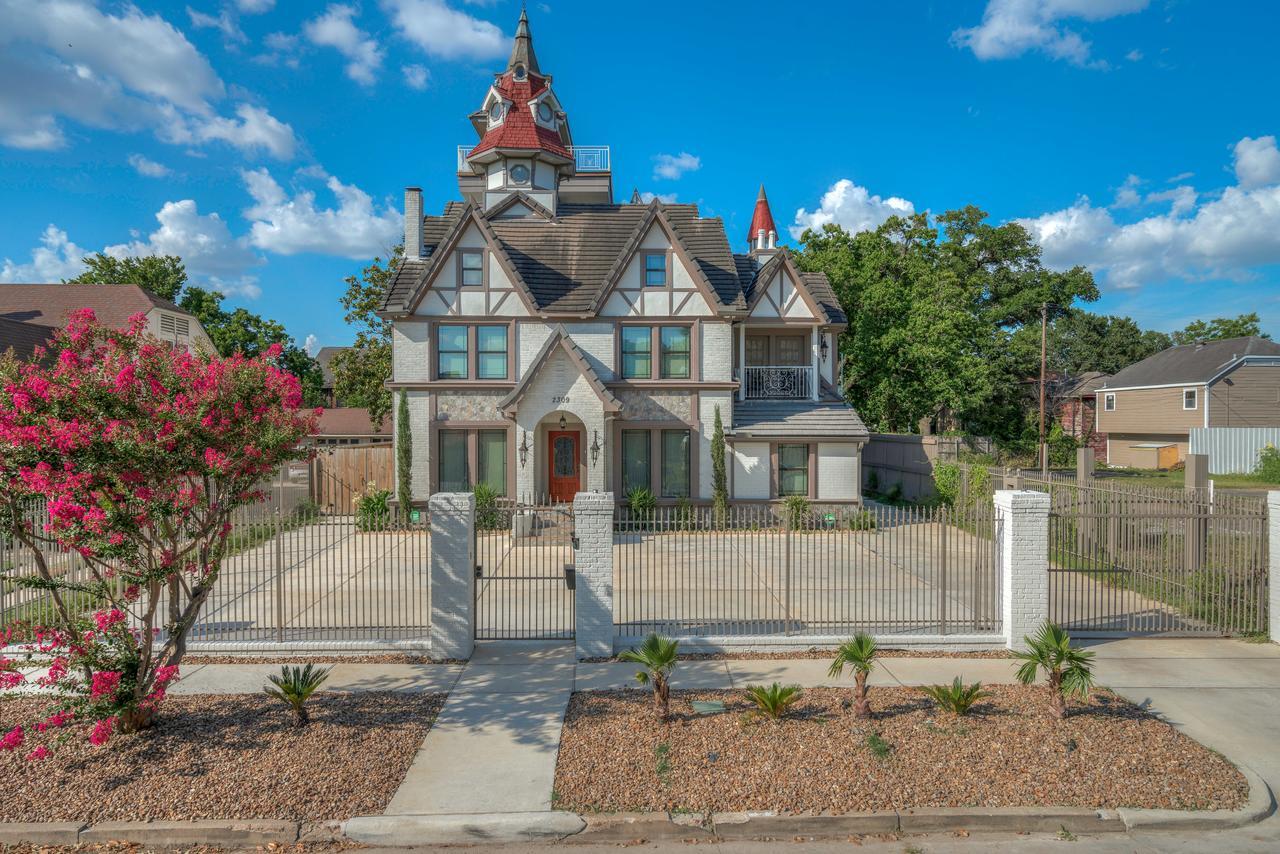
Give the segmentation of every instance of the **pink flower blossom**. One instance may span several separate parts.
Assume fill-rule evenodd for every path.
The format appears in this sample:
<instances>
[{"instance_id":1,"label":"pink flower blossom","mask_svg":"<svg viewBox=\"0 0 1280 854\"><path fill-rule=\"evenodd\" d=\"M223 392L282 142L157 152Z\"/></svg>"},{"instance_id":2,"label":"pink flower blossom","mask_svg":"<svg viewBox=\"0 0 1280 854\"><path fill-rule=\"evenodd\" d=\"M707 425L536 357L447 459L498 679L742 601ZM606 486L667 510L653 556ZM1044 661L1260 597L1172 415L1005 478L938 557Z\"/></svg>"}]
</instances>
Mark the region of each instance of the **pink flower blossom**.
<instances>
[{"instance_id":1,"label":"pink flower blossom","mask_svg":"<svg viewBox=\"0 0 1280 854\"><path fill-rule=\"evenodd\" d=\"M108 610L101 610L94 613L93 618L97 627L100 632L104 632L125 619L125 615L120 609L115 608Z\"/></svg>"},{"instance_id":2,"label":"pink flower blossom","mask_svg":"<svg viewBox=\"0 0 1280 854\"><path fill-rule=\"evenodd\" d=\"M22 726L16 726L0 739L0 750L11 751L22 745L24 738L24 731Z\"/></svg>"},{"instance_id":3,"label":"pink flower blossom","mask_svg":"<svg viewBox=\"0 0 1280 854\"><path fill-rule=\"evenodd\" d=\"M114 696L119 687L122 673L114 671L99 671L92 674L90 694L91 699L97 699Z\"/></svg>"},{"instance_id":4,"label":"pink flower blossom","mask_svg":"<svg viewBox=\"0 0 1280 854\"><path fill-rule=\"evenodd\" d=\"M94 725L90 734L89 739L90 744L97 746L105 745L110 738L114 730L116 722L116 717L110 717L97 721Z\"/></svg>"},{"instance_id":5,"label":"pink flower blossom","mask_svg":"<svg viewBox=\"0 0 1280 854\"><path fill-rule=\"evenodd\" d=\"M51 754L47 747L43 745L39 745L26 756L27 761L40 761L48 758Z\"/></svg>"}]
</instances>

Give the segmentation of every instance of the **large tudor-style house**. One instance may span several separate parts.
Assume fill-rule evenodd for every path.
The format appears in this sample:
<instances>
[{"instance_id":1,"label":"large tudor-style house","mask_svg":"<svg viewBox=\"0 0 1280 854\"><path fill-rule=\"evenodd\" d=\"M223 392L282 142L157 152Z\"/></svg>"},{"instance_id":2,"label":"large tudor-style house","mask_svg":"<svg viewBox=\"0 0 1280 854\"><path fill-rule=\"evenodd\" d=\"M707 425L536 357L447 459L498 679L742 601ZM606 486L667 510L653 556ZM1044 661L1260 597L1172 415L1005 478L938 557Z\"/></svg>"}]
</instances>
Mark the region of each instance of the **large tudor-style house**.
<instances>
[{"instance_id":1,"label":"large tudor-style house","mask_svg":"<svg viewBox=\"0 0 1280 854\"><path fill-rule=\"evenodd\" d=\"M720 218L700 216L696 205L613 201L608 147L573 145L568 118L535 56L526 16L522 13L507 69L496 76L471 120L480 141L457 151L457 177L463 201L449 202L440 216L423 216L421 190L405 192L405 256L389 289L382 313L393 322L393 393L406 395L412 441L412 492L416 503L436 491L466 491L483 481L506 496L567 501L579 490L613 491L621 499L635 487L646 487L661 501L712 498L711 444L717 409L727 438L729 493L736 500L766 501L799 494L821 502L859 502L860 455L868 431L835 387L838 335L847 321L824 274L802 272L778 240L763 187L756 204L745 253L733 253Z\"/></svg>"}]
</instances>

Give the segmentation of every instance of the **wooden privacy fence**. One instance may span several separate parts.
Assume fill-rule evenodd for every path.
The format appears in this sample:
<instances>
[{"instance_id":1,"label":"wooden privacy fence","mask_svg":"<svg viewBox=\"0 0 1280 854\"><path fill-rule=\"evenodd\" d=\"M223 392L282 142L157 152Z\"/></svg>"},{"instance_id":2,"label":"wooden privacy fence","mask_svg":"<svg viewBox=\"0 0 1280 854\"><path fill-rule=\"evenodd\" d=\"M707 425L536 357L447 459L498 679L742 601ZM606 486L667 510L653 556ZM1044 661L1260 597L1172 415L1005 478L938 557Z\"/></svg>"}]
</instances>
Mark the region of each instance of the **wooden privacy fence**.
<instances>
[{"instance_id":1,"label":"wooden privacy fence","mask_svg":"<svg viewBox=\"0 0 1280 854\"><path fill-rule=\"evenodd\" d=\"M312 499L324 513L347 514L353 512L355 496L374 489L395 491L394 448L388 445L344 446L321 449L311 464L310 479Z\"/></svg>"}]
</instances>

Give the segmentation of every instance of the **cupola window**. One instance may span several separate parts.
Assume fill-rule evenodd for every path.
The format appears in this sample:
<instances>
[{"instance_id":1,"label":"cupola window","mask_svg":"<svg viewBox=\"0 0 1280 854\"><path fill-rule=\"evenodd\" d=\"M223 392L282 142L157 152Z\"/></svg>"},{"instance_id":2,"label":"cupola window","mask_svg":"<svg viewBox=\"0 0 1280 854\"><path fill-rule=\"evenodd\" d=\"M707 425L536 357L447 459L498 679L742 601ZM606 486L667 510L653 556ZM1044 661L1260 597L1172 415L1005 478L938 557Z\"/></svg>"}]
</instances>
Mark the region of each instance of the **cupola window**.
<instances>
[{"instance_id":1,"label":"cupola window","mask_svg":"<svg viewBox=\"0 0 1280 854\"><path fill-rule=\"evenodd\" d=\"M495 101L489 109L489 118L491 122L497 122L501 120L503 116L503 105L501 101Z\"/></svg>"},{"instance_id":2,"label":"cupola window","mask_svg":"<svg viewBox=\"0 0 1280 854\"><path fill-rule=\"evenodd\" d=\"M551 123L553 116L552 109L548 103L544 101L538 105L538 118L545 123Z\"/></svg>"},{"instance_id":3,"label":"cupola window","mask_svg":"<svg viewBox=\"0 0 1280 854\"><path fill-rule=\"evenodd\" d=\"M514 69L513 74L514 79L518 81L522 81L526 79L527 75L527 70L523 64L517 64Z\"/></svg>"},{"instance_id":4,"label":"cupola window","mask_svg":"<svg viewBox=\"0 0 1280 854\"><path fill-rule=\"evenodd\" d=\"M510 176L512 183L520 185L528 184L530 176L530 170L526 165L520 164L516 164L510 168Z\"/></svg>"}]
</instances>

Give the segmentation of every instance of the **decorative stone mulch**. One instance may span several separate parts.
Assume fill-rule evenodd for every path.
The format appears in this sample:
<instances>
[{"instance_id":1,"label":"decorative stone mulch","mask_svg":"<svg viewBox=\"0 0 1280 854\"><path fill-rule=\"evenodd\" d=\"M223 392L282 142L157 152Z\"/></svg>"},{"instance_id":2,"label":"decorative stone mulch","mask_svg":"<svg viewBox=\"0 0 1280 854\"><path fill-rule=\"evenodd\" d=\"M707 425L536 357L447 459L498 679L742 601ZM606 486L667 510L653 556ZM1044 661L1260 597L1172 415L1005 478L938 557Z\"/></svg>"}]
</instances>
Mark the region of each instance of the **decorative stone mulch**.
<instances>
[{"instance_id":1,"label":"decorative stone mulch","mask_svg":"<svg viewBox=\"0 0 1280 854\"><path fill-rule=\"evenodd\" d=\"M406 654L365 654L301 653L296 655L278 655L194 654L185 656L182 661L184 666L215 664L301 664L307 663L324 664L462 664L466 661L462 659L437 659L425 656Z\"/></svg>"},{"instance_id":2,"label":"decorative stone mulch","mask_svg":"<svg viewBox=\"0 0 1280 854\"><path fill-rule=\"evenodd\" d=\"M308 705L312 723L298 730L284 704L262 695L171 697L163 704L155 727L134 735L116 735L105 747L95 748L79 737L57 747L50 758L30 763L19 752L0 754L0 822L238 819L258 818L303 821L337 820L384 811L442 705L446 695L379 692L316 694ZM7 722L28 718L23 707L40 701L16 698L0 703L0 718Z\"/></svg>"},{"instance_id":3,"label":"decorative stone mulch","mask_svg":"<svg viewBox=\"0 0 1280 854\"><path fill-rule=\"evenodd\" d=\"M759 651L701 653L682 653L677 657L682 661L741 660L833 659L836 651L832 648L810 648L801 650L769 652ZM877 656L881 658L954 658L977 659L1009 659L1013 657L1012 653L1004 649L975 650L878 649ZM620 659L616 656L585 658L583 663L600 663L615 662Z\"/></svg>"},{"instance_id":4,"label":"decorative stone mulch","mask_svg":"<svg viewBox=\"0 0 1280 854\"><path fill-rule=\"evenodd\" d=\"M1063 722L1048 717L1044 687L990 686L991 695L961 719L942 712L916 688L872 688L870 695L874 718L864 723L851 717L848 689L806 689L788 719L776 723L748 716L751 706L741 691L674 691L671 721L657 722L650 693L635 690L575 693L567 713L555 780L556 807L580 811L724 811L771 810L799 814L832 814L917 807L995 807L1028 806L1201 809L1238 808L1246 801L1248 786L1240 772L1225 759L1109 691L1098 691ZM724 700L726 712L702 716L693 713L690 700Z\"/></svg>"}]
</instances>

